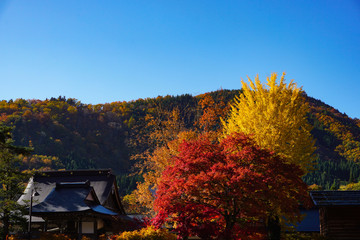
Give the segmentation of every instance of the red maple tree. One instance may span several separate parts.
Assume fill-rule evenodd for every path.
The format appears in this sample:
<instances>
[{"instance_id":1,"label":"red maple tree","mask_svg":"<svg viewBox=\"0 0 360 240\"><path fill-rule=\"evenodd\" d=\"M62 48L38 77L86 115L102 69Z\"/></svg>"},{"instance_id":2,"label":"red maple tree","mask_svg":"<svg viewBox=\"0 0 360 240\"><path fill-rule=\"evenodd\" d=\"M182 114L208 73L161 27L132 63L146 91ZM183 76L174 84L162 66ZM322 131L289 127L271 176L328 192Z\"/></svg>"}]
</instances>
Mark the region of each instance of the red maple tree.
<instances>
[{"instance_id":1,"label":"red maple tree","mask_svg":"<svg viewBox=\"0 0 360 240\"><path fill-rule=\"evenodd\" d=\"M225 138L218 142L211 141L209 137L203 136L193 141L185 141L180 145L179 153L174 159L174 164L166 168L164 172L156 193L155 209L158 213L153 222L159 225L165 222L173 222L176 230L182 238L186 239L189 235L196 235L204 239L212 239L216 237L223 239L250 239L252 235L257 239L261 239L261 230L255 226L265 224L264 220L272 213L284 216L291 221L299 220L298 208L300 201L307 202L307 187L301 179L303 172L297 165L287 163L275 154L257 146L251 138L242 134L236 133Z\"/></svg>"}]
</instances>

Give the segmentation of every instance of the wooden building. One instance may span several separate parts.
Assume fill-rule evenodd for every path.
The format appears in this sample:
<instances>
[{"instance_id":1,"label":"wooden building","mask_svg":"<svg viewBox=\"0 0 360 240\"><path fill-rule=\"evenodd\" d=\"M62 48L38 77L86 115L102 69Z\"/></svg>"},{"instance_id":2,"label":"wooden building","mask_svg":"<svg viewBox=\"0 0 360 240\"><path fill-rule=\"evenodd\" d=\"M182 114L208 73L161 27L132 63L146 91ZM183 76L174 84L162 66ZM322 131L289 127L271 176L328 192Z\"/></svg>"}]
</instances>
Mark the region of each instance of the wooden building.
<instances>
[{"instance_id":1,"label":"wooden building","mask_svg":"<svg viewBox=\"0 0 360 240\"><path fill-rule=\"evenodd\" d=\"M349 240L360 240L360 191L311 191L310 195L315 205L315 206L319 208L320 224L320 233L326 237L330 239Z\"/></svg>"},{"instance_id":2,"label":"wooden building","mask_svg":"<svg viewBox=\"0 0 360 240\"><path fill-rule=\"evenodd\" d=\"M84 235L96 239L96 236L102 233L117 232L121 230L130 229L134 227L133 223L130 218L126 216L125 212L121 203L115 177L110 170L76 170L72 171L48 171L36 174L29 182L23 196L19 199L18 203L29 203L30 198L32 193L36 192L37 194L33 194L33 199L32 215L43 220L43 224L34 224L34 228L41 226L42 229L36 229L43 231L61 232L72 236L76 236L80 239Z\"/></svg>"}]
</instances>

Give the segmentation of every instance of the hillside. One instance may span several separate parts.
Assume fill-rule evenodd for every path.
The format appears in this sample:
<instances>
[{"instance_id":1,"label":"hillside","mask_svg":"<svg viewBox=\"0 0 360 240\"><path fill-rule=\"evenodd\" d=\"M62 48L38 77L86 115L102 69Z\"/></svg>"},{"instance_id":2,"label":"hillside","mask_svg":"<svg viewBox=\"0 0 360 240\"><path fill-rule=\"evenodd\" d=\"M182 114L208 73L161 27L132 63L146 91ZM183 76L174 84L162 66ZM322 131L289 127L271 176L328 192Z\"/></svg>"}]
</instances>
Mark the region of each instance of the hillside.
<instances>
[{"instance_id":1,"label":"hillside","mask_svg":"<svg viewBox=\"0 0 360 240\"><path fill-rule=\"evenodd\" d=\"M161 122L169 117L164 114L178 108L184 128L193 129L207 108L212 105L222 108L228 104L239 91L235 90L220 90L211 93L194 96L189 95L171 96L143 99L127 102L116 102L94 105L82 103L75 99L62 97L43 100L28 100L20 99L0 102L0 120L8 125L15 126L14 133L15 144L34 147L34 156L30 158L23 158L24 168L80 169L87 168L112 168L118 176L129 173L139 154L153 149L155 143L151 138L151 134L156 127L161 127ZM329 189L333 184L338 185L341 181L358 180L360 175L360 119L353 119L320 101L310 97L306 97L311 107L309 119L314 128L312 132L316 140L319 156L317 170L304 177L305 181L309 184L315 183ZM121 178L124 185L134 185L135 181Z\"/></svg>"}]
</instances>

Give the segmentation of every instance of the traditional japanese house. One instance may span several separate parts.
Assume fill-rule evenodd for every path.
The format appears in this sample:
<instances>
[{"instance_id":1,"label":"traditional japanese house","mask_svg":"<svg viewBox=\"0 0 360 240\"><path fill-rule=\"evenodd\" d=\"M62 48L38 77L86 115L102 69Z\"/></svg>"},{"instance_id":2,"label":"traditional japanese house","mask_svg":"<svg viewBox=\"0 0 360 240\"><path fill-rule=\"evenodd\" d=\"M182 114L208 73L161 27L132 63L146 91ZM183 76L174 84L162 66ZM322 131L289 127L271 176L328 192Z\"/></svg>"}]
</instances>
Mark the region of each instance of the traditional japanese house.
<instances>
[{"instance_id":1,"label":"traditional japanese house","mask_svg":"<svg viewBox=\"0 0 360 240\"><path fill-rule=\"evenodd\" d=\"M118 192L115 176L111 172L111 170L76 170L72 171L47 171L37 174L29 181L24 194L19 200L20 203L29 203L33 194L33 200L32 215L44 220L41 231L51 231L64 233L81 238L82 235L86 235L95 239L98 234L108 232L115 232L133 227L130 218L126 217Z\"/></svg>"},{"instance_id":2,"label":"traditional japanese house","mask_svg":"<svg viewBox=\"0 0 360 240\"><path fill-rule=\"evenodd\" d=\"M352 240L356 240L360 239L360 191L311 191L310 195L315 205L315 206L319 208L320 224L320 233L326 237L330 239Z\"/></svg>"}]
</instances>

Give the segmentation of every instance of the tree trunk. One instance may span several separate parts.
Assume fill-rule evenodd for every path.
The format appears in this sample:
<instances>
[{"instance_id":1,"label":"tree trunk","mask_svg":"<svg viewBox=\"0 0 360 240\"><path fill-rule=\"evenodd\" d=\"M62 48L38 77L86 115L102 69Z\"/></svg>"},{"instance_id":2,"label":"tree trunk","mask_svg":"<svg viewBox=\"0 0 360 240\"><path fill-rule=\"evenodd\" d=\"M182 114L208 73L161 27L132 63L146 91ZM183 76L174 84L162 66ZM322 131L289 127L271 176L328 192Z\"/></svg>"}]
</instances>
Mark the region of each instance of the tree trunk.
<instances>
[{"instance_id":1,"label":"tree trunk","mask_svg":"<svg viewBox=\"0 0 360 240\"><path fill-rule=\"evenodd\" d=\"M9 228L10 224L9 213L7 210L4 210L3 217L3 233L2 240L6 240L7 236L9 233Z\"/></svg>"},{"instance_id":2,"label":"tree trunk","mask_svg":"<svg viewBox=\"0 0 360 240\"><path fill-rule=\"evenodd\" d=\"M268 219L268 236L269 240L280 240L281 234L281 229L279 221L279 217L277 216L269 216Z\"/></svg>"},{"instance_id":3,"label":"tree trunk","mask_svg":"<svg viewBox=\"0 0 360 240\"><path fill-rule=\"evenodd\" d=\"M231 220L230 215L229 217L225 217L226 225L224 230L220 236L219 236L218 240L232 240L233 238L233 229L235 222Z\"/></svg>"}]
</instances>

